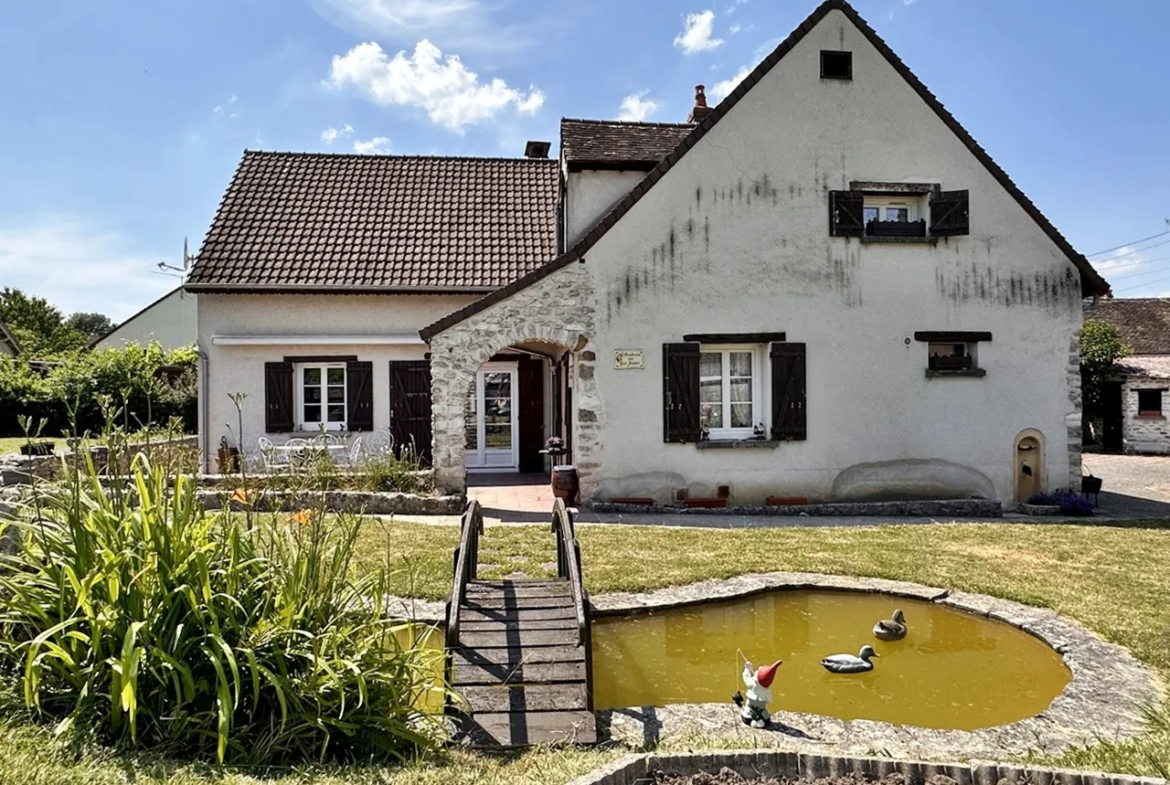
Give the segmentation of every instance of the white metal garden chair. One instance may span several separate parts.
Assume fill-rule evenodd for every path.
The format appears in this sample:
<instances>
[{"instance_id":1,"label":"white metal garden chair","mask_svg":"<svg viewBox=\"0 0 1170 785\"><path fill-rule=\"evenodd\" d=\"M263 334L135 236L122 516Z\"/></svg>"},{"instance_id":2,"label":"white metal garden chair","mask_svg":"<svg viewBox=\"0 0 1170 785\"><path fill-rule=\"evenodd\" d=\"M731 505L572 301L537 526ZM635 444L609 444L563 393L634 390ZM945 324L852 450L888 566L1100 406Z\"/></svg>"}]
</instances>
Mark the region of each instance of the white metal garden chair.
<instances>
[{"instance_id":1,"label":"white metal garden chair","mask_svg":"<svg viewBox=\"0 0 1170 785\"><path fill-rule=\"evenodd\" d=\"M257 441L257 446L264 468L268 473L288 466L287 453L278 451L272 441L266 437L259 437Z\"/></svg>"},{"instance_id":2,"label":"white metal garden chair","mask_svg":"<svg viewBox=\"0 0 1170 785\"><path fill-rule=\"evenodd\" d=\"M368 438L366 444L366 452L369 457L381 457L390 454L394 445L394 439L388 430L378 430L371 433Z\"/></svg>"},{"instance_id":3,"label":"white metal garden chair","mask_svg":"<svg viewBox=\"0 0 1170 785\"><path fill-rule=\"evenodd\" d=\"M342 453L340 462L344 465L352 467L359 466L364 462L364 447L362 441L362 437L358 436L353 439L345 453Z\"/></svg>"}]
</instances>

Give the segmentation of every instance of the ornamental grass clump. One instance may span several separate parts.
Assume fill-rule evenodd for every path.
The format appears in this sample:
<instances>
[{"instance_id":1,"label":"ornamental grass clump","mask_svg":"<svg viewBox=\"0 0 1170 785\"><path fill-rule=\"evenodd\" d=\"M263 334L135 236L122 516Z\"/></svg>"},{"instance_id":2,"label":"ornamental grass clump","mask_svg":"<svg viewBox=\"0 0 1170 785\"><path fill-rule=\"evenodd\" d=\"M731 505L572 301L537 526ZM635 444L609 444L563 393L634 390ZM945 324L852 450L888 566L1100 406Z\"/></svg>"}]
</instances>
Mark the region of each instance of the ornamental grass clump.
<instances>
[{"instance_id":1,"label":"ornamental grass clump","mask_svg":"<svg viewBox=\"0 0 1170 785\"><path fill-rule=\"evenodd\" d=\"M95 472L92 462L57 487L38 488L35 505L19 521L21 543L15 554L0 556L0 677L11 677L28 706L63 732L72 727L91 730L109 742L238 763L265 764L327 759L364 760L407 757L437 741L440 724L422 710L444 688L435 682L437 651L417 645L411 628L385 615L388 582L385 570L357 571L352 561L363 521L349 516L324 517L320 510L302 511L293 517L207 513L196 500L192 478L180 474L171 481L139 455L132 461L130 477L113 477Z\"/></svg>"}]
</instances>

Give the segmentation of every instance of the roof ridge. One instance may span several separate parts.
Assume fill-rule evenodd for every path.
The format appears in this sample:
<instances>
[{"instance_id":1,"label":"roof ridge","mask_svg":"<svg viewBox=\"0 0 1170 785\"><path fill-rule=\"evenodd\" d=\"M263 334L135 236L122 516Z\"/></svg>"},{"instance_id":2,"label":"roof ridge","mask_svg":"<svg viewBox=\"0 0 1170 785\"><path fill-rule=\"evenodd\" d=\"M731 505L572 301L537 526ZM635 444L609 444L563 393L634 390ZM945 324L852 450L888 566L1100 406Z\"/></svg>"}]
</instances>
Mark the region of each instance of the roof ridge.
<instances>
[{"instance_id":1,"label":"roof ridge","mask_svg":"<svg viewBox=\"0 0 1170 785\"><path fill-rule=\"evenodd\" d=\"M636 121L610 120L601 119L575 118L561 117L561 123L572 122L595 124L618 125L630 127L633 126L681 128L688 127L693 127L697 124L684 122L679 123Z\"/></svg>"},{"instance_id":2,"label":"roof ridge","mask_svg":"<svg viewBox=\"0 0 1170 785\"><path fill-rule=\"evenodd\" d=\"M251 149L245 148L243 157L254 156L308 158L350 158L380 160L390 159L401 160L467 161L482 162L550 163L557 164L556 158L532 158L521 156L512 157L502 156L473 156L410 154L374 154L338 151L275 151Z\"/></svg>"},{"instance_id":3,"label":"roof ridge","mask_svg":"<svg viewBox=\"0 0 1170 785\"><path fill-rule=\"evenodd\" d=\"M847 0L824 0L813 12L751 70L728 95L679 142L673 151L650 170L647 175L567 251L554 260L420 330L420 335L426 340L486 308L581 258L657 184L670 169L763 78L833 10L840 10L970 152L1064 254L1079 272L1083 294L1110 294L1110 286L1083 254L1079 253L925 85L865 20Z\"/></svg>"}]
</instances>

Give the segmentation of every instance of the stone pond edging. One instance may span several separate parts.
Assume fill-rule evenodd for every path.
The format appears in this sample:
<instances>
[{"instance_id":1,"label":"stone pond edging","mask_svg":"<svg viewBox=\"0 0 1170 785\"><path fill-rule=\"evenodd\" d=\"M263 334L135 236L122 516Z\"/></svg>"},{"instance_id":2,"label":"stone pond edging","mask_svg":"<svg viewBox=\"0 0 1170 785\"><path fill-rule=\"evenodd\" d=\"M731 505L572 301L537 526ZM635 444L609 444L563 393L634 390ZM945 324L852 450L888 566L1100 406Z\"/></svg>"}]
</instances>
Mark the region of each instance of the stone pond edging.
<instances>
[{"instance_id":1,"label":"stone pond edging","mask_svg":"<svg viewBox=\"0 0 1170 785\"><path fill-rule=\"evenodd\" d=\"M427 496L407 493L352 491L261 491L256 493L252 506L257 511L293 511L306 508L316 509L322 505L329 512L375 515L460 515L464 510L465 498L457 495L441 496ZM200 489L194 493L208 510L222 509L228 503L235 509L242 509L239 503L231 501L232 491Z\"/></svg>"},{"instance_id":2,"label":"stone pond edging","mask_svg":"<svg viewBox=\"0 0 1170 785\"><path fill-rule=\"evenodd\" d=\"M1077 623L1052 611L984 595L954 592L918 584L870 578L779 572L707 581L640 594L622 593L591 597L594 616L615 616L745 597L773 590L819 589L881 593L942 604L1010 624L1042 640L1062 655L1074 678L1042 713L1012 724L973 731L941 730L901 726L866 720L849 721L815 715L778 712L773 715L776 727L759 731L743 726L730 703L631 708L600 712L599 726L608 726L611 738L638 746L665 741L718 740L722 747L730 740L742 741L744 747L791 746L801 749L826 749L861 754L883 753L903 757L986 759L1023 756L1033 752L1053 754L1103 739L1120 740L1143 733L1142 706L1155 704L1162 698L1159 679L1123 647L1108 643Z\"/></svg>"},{"instance_id":3,"label":"stone pond edging","mask_svg":"<svg viewBox=\"0 0 1170 785\"><path fill-rule=\"evenodd\" d=\"M903 775L905 785L921 785L944 778L958 785L1153 785L1165 785L1166 780L1161 779L985 762L961 763L934 763L886 758L830 756L804 753L753 750L734 752L629 755L574 780L568 785L630 785L652 781L653 773L659 771L678 776L691 776L701 773L716 774L726 767L746 777L816 780L854 775L876 782L889 775Z\"/></svg>"}]
</instances>

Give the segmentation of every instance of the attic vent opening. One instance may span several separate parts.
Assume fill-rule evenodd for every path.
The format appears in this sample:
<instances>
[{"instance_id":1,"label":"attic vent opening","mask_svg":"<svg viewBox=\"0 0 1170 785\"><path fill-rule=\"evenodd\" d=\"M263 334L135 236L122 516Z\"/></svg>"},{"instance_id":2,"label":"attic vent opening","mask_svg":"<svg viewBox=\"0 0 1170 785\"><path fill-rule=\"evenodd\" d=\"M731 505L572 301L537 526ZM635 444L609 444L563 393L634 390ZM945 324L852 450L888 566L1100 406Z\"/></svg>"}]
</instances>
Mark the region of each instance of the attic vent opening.
<instances>
[{"instance_id":1,"label":"attic vent opening","mask_svg":"<svg viewBox=\"0 0 1170 785\"><path fill-rule=\"evenodd\" d=\"M525 149L525 157L531 159L544 159L548 158L551 146L551 142L531 140L527 142Z\"/></svg>"},{"instance_id":2,"label":"attic vent opening","mask_svg":"<svg viewBox=\"0 0 1170 785\"><path fill-rule=\"evenodd\" d=\"M846 51L821 50L821 78L850 81L852 77L852 52Z\"/></svg>"}]
</instances>

